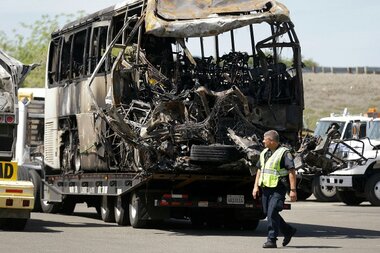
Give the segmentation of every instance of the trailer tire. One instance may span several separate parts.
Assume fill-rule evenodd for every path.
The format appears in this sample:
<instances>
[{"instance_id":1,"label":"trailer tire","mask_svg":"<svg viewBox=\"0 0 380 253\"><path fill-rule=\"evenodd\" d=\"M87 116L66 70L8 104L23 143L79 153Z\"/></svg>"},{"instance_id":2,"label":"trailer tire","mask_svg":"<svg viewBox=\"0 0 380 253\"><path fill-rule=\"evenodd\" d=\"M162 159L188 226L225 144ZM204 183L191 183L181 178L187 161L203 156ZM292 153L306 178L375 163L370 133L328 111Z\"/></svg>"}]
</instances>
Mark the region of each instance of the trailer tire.
<instances>
[{"instance_id":1,"label":"trailer tire","mask_svg":"<svg viewBox=\"0 0 380 253\"><path fill-rule=\"evenodd\" d=\"M121 226L125 226L130 224L129 217L129 207L127 202L127 198L124 196L118 196L114 202L114 210L115 220L117 224Z\"/></svg>"},{"instance_id":2,"label":"trailer tire","mask_svg":"<svg viewBox=\"0 0 380 253\"><path fill-rule=\"evenodd\" d=\"M100 213L101 217L104 222L113 222L115 221L114 210L114 200L112 197L106 196L102 196L101 200L100 209Z\"/></svg>"},{"instance_id":3,"label":"trailer tire","mask_svg":"<svg viewBox=\"0 0 380 253\"><path fill-rule=\"evenodd\" d=\"M375 206L380 206L380 173L375 173L377 174L374 174L370 177L365 186L365 193L366 197L371 204Z\"/></svg>"},{"instance_id":4,"label":"trailer tire","mask_svg":"<svg viewBox=\"0 0 380 253\"><path fill-rule=\"evenodd\" d=\"M190 155L190 160L195 163L208 163L221 164L238 160L243 157L238 149L233 145L192 145Z\"/></svg>"},{"instance_id":5,"label":"trailer tire","mask_svg":"<svg viewBox=\"0 0 380 253\"><path fill-rule=\"evenodd\" d=\"M313 180L312 181L312 190L314 195L317 200L317 201L324 202L333 202L338 200L336 187L329 187L321 186L320 183L320 176L315 176Z\"/></svg>"},{"instance_id":6,"label":"trailer tire","mask_svg":"<svg viewBox=\"0 0 380 253\"><path fill-rule=\"evenodd\" d=\"M34 186L34 196L35 202L33 210L35 212L42 212L41 201L40 202L41 196L41 186L42 186L41 182L41 178L39 174L33 169L30 169L29 171L29 175L32 182Z\"/></svg>"},{"instance_id":7,"label":"trailer tire","mask_svg":"<svg viewBox=\"0 0 380 253\"><path fill-rule=\"evenodd\" d=\"M347 205L352 206L356 206L361 204L364 200L365 199L357 196L356 195L354 191L341 191L337 190L337 196L339 200Z\"/></svg>"},{"instance_id":8,"label":"trailer tire","mask_svg":"<svg viewBox=\"0 0 380 253\"><path fill-rule=\"evenodd\" d=\"M68 215L72 215L74 211L76 206L76 202L74 201L72 197L68 196L63 200L63 201L61 205L61 209L59 211L60 213Z\"/></svg>"},{"instance_id":9,"label":"trailer tire","mask_svg":"<svg viewBox=\"0 0 380 253\"><path fill-rule=\"evenodd\" d=\"M143 202L139 196L135 193L133 193L130 199L129 206L129 217L130 223L133 228L141 228L145 226L146 225L146 221L141 219L143 218L142 217L144 206Z\"/></svg>"}]
</instances>

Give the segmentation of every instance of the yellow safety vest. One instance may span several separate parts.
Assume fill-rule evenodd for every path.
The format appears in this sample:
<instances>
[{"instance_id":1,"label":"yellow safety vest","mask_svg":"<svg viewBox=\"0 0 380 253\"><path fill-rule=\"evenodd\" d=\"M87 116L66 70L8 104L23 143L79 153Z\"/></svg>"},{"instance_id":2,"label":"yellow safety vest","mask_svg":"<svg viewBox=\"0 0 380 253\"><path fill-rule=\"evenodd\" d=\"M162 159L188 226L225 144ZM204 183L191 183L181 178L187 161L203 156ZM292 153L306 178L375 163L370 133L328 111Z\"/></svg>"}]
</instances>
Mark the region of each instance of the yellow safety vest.
<instances>
[{"instance_id":1,"label":"yellow safety vest","mask_svg":"<svg viewBox=\"0 0 380 253\"><path fill-rule=\"evenodd\" d=\"M290 173L285 168L281 168L281 159L283 155L288 149L284 147L280 147L272 154L271 158L270 156L266 162L265 160L265 156L266 152L270 149L267 148L262 151L260 155L261 173L259 180L259 186L263 186L267 187L272 188L276 187L278 183L280 177L286 176Z\"/></svg>"}]
</instances>

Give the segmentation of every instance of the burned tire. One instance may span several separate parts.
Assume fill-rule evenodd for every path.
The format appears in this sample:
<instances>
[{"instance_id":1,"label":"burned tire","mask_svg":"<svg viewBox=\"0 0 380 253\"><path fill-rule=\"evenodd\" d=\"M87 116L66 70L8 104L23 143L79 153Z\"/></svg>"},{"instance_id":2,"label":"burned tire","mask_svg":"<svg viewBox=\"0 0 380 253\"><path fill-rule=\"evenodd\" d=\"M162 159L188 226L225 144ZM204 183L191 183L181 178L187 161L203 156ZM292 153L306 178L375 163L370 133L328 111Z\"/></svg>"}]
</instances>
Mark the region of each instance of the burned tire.
<instances>
[{"instance_id":1,"label":"burned tire","mask_svg":"<svg viewBox=\"0 0 380 253\"><path fill-rule=\"evenodd\" d=\"M347 205L352 206L356 206L361 204L365 199L360 197L356 196L356 193L353 191L337 191L337 196L339 200Z\"/></svg>"},{"instance_id":2,"label":"burned tire","mask_svg":"<svg viewBox=\"0 0 380 253\"><path fill-rule=\"evenodd\" d=\"M146 224L146 220L143 220L142 218L144 210L144 204L140 197L135 193L133 193L130 199L129 206L129 219L130 223L133 228L141 228L145 226Z\"/></svg>"},{"instance_id":3,"label":"burned tire","mask_svg":"<svg viewBox=\"0 0 380 253\"><path fill-rule=\"evenodd\" d=\"M114 204L114 210L115 220L118 225L125 226L130 224L129 217L129 208L126 197L122 196L118 196L115 201Z\"/></svg>"},{"instance_id":4,"label":"burned tire","mask_svg":"<svg viewBox=\"0 0 380 253\"><path fill-rule=\"evenodd\" d=\"M328 186L328 187L320 185L320 176L315 176L312 182L312 190L314 195L317 200L317 201L326 202L333 202L338 200L336 187Z\"/></svg>"},{"instance_id":5,"label":"burned tire","mask_svg":"<svg viewBox=\"0 0 380 253\"><path fill-rule=\"evenodd\" d=\"M104 222L113 222L115 221L114 210L114 200L112 197L106 196L102 196L100 206L100 213L101 217Z\"/></svg>"},{"instance_id":6,"label":"burned tire","mask_svg":"<svg viewBox=\"0 0 380 253\"><path fill-rule=\"evenodd\" d=\"M41 178L39 174L33 169L30 169L29 172L30 179L32 182L34 186L34 196L35 202L33 210L35 212L42 212L41 201Z\"/></svg>"},{"instance_id":7,"label":"burned tire","mask_svg":"<svg viewBox=\"0 0 380 253\"><path fill-rule=\"evenodd\" d=\"M373 175L372 175L365 185L365 193L366 197L371 204L375 206L380 206L380 173L378 173Z\"/></svg>"},{"instance_id":8,"label":"burned tire","mask_svg":"<svg viewBox=\"0 0 380 253\"><path fill-rule=\"evenodd\" d=\"M206 163L221 164L231 162L238 160L243 157L241 152L235 146L231 145L213 145L209 146L205 145L192 145L190 153L190 161L194 163Z\"/></svg>"}]
</instances>

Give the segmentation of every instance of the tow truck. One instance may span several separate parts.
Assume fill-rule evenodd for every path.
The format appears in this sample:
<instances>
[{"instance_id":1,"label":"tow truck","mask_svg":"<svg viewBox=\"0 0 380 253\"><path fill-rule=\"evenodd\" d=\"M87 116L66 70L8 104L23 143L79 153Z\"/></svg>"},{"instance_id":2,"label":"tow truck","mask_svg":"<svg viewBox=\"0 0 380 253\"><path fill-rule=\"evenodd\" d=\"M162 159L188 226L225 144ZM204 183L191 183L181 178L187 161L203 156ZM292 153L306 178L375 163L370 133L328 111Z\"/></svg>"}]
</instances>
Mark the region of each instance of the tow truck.
<instances>
[{"instance_id":1,"label":"tow truck","mask_svg":"<svg viewBox=\"0 0 380 253\"><path fill-rule=\"evenodd\" d=\"M380 206L380 156L379 152L380 146L380 119L378 118L373 120L367 137L361 139L346 141L345 146L342 150L345 160L342 167L325 176L320 176L320 184L325 187L336 187L339 200L348 205L358 205L367 199L373 206Z\"/></svg>"},{"instance_id":2,"label":"tow truck","mask_svg":"<svg viewBox=\"0 0 380 253\"><path fill-rule=\"evenodd\" d=\"M324 117L319 120L313 135L306 136L303 141L304 143L296 154L296 164L298 184L297 189L298 196L300 200L309 198L313 193L317 201L328 202L337 201L336 188L330 185L320 184L320 179L321 175L325 175L331 172L331 167L332 165L329 154L328 157L322 156L317 159L318 155L330 153L334 150L335 145L334 142L340 142L349 139L358 139L366 137L368 133L373 119L373 115L368 113L364 115L351 115L346 108L344 109L342 114L331 113L329 117ZM310 147L318 149L310 153ZM334 130L328 134L332 126L334 126ZM319 141L320 145L315 145Z\"/></svg>"}]
</instances>

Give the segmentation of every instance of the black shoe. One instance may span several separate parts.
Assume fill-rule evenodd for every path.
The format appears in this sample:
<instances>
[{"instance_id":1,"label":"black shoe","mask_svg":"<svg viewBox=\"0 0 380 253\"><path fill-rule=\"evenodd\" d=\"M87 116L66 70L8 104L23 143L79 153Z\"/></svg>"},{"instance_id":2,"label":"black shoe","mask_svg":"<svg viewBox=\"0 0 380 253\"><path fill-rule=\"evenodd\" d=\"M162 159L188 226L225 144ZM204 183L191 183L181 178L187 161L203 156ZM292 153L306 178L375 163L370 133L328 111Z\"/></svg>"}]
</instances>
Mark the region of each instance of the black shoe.
<instances>
[{"instance_id":1,"label":"black shoe","mask_svg":"<svg viewBox=\"0 0 380 253\"><path fill-rule=\"evenodd\" d=\"M295 234L297 230L296 228L292 228L292 229L289 235L284 236L284 239L282 245L285 246L286 246L290 243L291 239Z\"/></svg>"},{"instance_id":2,"label":"black shoe","mask_svg":"<svg viewBox=\"0 0 380 253\"><path fill-rule=\"evenodd\" d=\"M263 244L263 248L277 248L276 242L274 242L270 240L269 240Z\"/></svg>"}]
</instances>

